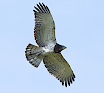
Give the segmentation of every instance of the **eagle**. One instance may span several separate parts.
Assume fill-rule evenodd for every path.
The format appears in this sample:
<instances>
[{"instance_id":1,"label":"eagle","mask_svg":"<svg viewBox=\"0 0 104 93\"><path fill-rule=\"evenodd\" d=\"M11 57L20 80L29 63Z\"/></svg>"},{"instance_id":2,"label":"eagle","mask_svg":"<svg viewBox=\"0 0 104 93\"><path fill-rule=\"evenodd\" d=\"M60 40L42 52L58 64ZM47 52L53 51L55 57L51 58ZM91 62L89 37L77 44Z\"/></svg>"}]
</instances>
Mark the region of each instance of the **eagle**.
<instances>
[{"instance_id":1,"label":"eagle","mask_svg":"<svg viewBox=\"0 0 104 93\"><path fill-rule=\"evenodd\" d=\"M33 12L34 10L35 20L34 35L36 42L38 45L39 46L36 46L32 44L29 43L26 48L25 53L25 54L27 61L29 61L30 64L37 68L43 59L43 62L49 73L58 79L61 83L67 87L69 84L69 87L71 83L75 80L75 76L70 66L66 60L64 58L61 53L61 51L65 49L66 47L57 43L55 35L55 23L52 16L50 11L48 7L43 3L38 2L40 3L36 5L38 7L34 6L35 10L34 8Z\"/></svg>"}]
</instances>

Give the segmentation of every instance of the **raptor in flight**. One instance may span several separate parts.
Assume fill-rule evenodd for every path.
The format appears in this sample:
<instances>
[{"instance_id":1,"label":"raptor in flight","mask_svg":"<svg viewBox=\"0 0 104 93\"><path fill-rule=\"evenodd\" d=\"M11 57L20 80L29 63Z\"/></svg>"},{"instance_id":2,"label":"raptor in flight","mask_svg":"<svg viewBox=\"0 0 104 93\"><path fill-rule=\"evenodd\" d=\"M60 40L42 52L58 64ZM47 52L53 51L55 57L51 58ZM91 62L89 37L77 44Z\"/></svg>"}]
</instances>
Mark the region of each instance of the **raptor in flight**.
<instances>
[{"instance_id":1,"label":"raptor in flight","mask_svg":"<svg viewBox=\"0 0 104 93\"><path fill-rule=\"evenodd\" d=\"M69 85L70 87L70 82L71 84L73 80L74 81L75 76L70 66L66 60L64 58L61 53L61 51L65 49L66 47L57 43L55 36L55 24L49 9L47 6L42 3L38 3L36 8L34 5L35 10L33 10L34 12L35 18L35 22L34 35L36 42L39 46L31 45L33 44L28 44L28 47L27 45L25 53L27 60L27 61L35 67L37 68L43 59L43 64L44 62L45 66L49 72L50 73L55 77L61 82L62 82L62 85L66 84L65 85L65 86Z\"/></svg>"}]
</instances>

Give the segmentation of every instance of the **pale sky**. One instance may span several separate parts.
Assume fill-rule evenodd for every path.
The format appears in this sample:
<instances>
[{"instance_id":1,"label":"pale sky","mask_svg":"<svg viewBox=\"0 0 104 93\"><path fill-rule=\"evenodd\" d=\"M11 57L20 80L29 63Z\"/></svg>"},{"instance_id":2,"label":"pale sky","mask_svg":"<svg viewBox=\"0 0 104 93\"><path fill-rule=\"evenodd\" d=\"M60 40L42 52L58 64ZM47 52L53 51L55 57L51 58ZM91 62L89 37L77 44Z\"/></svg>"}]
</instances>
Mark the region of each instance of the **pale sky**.
<instances>
[{"instance_id":1,"label":"pale sky","mask_svg":"<svg viewBox=\"0 0 104 93\"><path fill-rule=\"evenodd\" d=\"M39 0L0 0L0 44L1 42L0 49L0 93L104 93L104 0ZM34 15L33 11L34 7L39 2L43 3L48 6L55 22L56 30L56 38L58 43L66 46L68 48L61 52L66 60L67 60L71 67L75 75L76 75L75 82L68 87L62 86L61 84L55 77L48 73L47 69L44 66L43 61L37 69L29 64L25 57L25 49L29 42L35 45L36 45L34 38Z\"/></svg>"}]
</instances>

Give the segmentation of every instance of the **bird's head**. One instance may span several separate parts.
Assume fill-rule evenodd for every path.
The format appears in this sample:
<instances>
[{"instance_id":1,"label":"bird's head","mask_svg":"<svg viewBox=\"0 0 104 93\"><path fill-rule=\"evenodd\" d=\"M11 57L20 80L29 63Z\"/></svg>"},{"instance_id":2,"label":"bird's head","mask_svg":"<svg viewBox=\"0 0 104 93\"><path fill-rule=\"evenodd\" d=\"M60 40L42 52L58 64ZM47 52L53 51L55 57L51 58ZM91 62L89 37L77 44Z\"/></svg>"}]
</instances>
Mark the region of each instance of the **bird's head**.
<instances>
[{"instance_id":1,"label":"bird's head","mask_svg":"<svg viewBox=\"0 0 104 93\"><path fill-rule=\"evenodd\" d=\"M56 44L54 48L54 52L57 53L58 53L67 48L68 47L66 47L62 45Z\"/></svg>"}]
</instances>

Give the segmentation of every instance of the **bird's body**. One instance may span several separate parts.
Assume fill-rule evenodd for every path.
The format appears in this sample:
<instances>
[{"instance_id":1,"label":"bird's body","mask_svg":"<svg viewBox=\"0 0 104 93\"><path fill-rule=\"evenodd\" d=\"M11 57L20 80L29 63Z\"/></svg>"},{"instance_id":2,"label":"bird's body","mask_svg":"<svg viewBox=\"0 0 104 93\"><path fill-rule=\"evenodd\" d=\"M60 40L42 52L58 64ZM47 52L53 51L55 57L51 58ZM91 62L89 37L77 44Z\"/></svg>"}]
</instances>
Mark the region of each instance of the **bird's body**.
<instances>
[{"instance_id":1,"label":"bird's body","mask_svg":"<svg viewBox=\"0 0 104 93\"><path fill-rule=\"evenodd\" d=\"M62 85L65 83L66 88L68 83L69 87L71 82L72 84L72 81L74 81L75 76L73 72L70 67L70 66L67 62L63 57L61 53L61 51L65 49L66 47L57 43L55 35L55 24L53 20L52 16L48 7L43 4L40 3L36 5L38 6L33 8L35 8L35 10L33 10L35 15L35 22L34 35L36 42L39 46L40 47L30 44L28 44L28 46L26 48L25 54L27 59L31 65L32 64L34 67L38 67L42 60L45 65L45 66L49 72L50 73L54 76L59 80L60 80L61 83L62 81Z\"/></svg>"}]
</instances>

